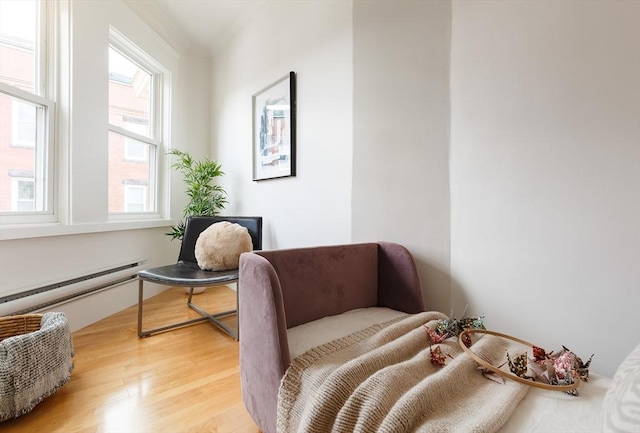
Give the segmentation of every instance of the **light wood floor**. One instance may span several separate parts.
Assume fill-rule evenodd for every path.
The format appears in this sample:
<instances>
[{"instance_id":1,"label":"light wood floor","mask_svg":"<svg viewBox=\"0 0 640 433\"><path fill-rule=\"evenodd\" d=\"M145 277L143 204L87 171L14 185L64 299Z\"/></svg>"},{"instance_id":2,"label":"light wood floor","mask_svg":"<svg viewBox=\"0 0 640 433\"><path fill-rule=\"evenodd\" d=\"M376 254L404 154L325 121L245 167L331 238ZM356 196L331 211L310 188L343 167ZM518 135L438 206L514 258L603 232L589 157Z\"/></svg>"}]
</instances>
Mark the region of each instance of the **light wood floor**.
<instances>
[{"instance_id":1,"label":"light wood floor","mask_svg":"<svg viewBox=\"0 0 640 433\"><path fill-rule=\"evenodd\" d=\"M0 424L2 433L141 432L211 432L256 433L260 431L244 408L240 392L238 343L211 324L206 322L140 339L137 336L137 305L73 333L75 367L70 381L26 415ZM186 306L186 295L183 289L173 288L145 301L145 329L199 316ZM223 286L208 289L202 294L194 295L194 302L211 312L235 309L235 292ZM227 319L235 327L235 315Z\"/></svg>"}]
</instances>

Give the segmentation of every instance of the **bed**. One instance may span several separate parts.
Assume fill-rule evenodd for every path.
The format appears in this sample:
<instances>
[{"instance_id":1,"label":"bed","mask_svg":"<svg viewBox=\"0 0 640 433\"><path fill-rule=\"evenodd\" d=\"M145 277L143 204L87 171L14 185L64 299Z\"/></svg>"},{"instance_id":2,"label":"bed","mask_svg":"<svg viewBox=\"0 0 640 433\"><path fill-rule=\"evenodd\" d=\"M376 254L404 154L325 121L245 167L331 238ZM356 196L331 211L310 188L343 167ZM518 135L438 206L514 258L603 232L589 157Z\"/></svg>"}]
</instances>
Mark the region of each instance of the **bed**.
<instances>
[{"instance_id":1,"label":"bed","mask_svg":"<svg viewBox=\"0 0 640 433\"><path fill-rule=\"evenodd\" d=\"M591 374L587 383L580 385L578 397L561 392L538 389L509 380L502 384L489 380L478 371L476 362L464 353L456 338L450 338L436 345L443 348L441 366L427 362L435 346L428 343L425 330L448 316L424 308L415 266L409 251L394 243L373 243L255 252L241 255L240 263L239 308L240 331L240 370L243 399L250 414L263 432L384 431L586 432L591 431L621 431L638 432L640 428L640 348L636 348L622 364L613 379ZM507 342L484 335L473 342L472 348L484 357L503 356Z\"/></svg>"},{"instance_id":2,"label":"bed","mask_svg":"<svg viewBox=\"0 0 640 433\"><path fill-rule=\"evenodd\" d=\"M614 379L591 373L587 381L578 386L579 395L575 396L561 391L553 391L532 387L526 387L525 393L502 426L495 431L499 433L526 432L574 432L578 433L610 431L627 432L640 432L640 343L621 365ZM369 308L353 310L339 315L328 317L289 329L287 333L293 366L297 358L326 344L337 341L364 329L402 317L403 313L384 308Z\"/></svg>"}]
</instances>

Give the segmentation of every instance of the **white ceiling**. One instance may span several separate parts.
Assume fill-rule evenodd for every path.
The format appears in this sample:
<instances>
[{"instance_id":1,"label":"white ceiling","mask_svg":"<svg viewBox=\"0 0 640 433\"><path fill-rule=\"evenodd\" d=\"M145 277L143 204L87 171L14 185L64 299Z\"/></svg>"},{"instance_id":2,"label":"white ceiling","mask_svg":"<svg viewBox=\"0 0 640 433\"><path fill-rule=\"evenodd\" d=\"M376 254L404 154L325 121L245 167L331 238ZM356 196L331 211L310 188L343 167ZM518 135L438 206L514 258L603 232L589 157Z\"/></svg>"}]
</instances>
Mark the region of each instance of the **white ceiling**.
<instances>
[{"instance_id":1,"label":"white ceiling","mask_svg":"<svg viewBox=\"0 0 640 433\"><path fill-rule=\"evenodd\" d=\"M210 54L214 53L241 25L255 15L259 8L266 0L133 0L128 0L129 4L135 3L139 7L143 3L145 8L152 13L162 22L176 32L181 33L181 37L191 44L193 49Z\"/></svg>"}]
</instances>

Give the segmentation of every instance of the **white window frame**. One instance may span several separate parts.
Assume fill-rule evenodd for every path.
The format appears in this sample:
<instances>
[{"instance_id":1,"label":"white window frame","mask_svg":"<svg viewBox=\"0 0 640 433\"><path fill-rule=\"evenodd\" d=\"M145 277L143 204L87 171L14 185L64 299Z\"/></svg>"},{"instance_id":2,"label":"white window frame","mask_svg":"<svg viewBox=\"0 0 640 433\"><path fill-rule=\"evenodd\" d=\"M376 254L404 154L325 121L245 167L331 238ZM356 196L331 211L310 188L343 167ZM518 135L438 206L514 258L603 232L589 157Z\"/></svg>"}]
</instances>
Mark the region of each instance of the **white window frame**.
<instances>
[{"instance_id":1,"label":"white window frame","mask_svg":"<svg viewBox=\"0 0 640 433\"><path fill-rule=\"evenodd\" d=\"M144 136L109 123L108 128L110 132L145 143L149 146L148 152L149 174L149 183L147 187L151 192L148 205L150 210L146 212L109 212L109 220L123 220L161 218L161 202L162 192L160 187L159 172L161 159L160 154L166 150L165 142L169 120L164 106L168 106L169 90L166 85L170 82L168 70L119 32L114 27L110 28L109 46L127 58L152 75L152 82L150 91L152 100L149 124L150 128L150 137Z\"/></svg>"},{"instance_id":2,"label":"white window frame","mask_svg":"<svg viewBox=\"0 0 640 433\"><path fill-rule=\"evenodd\" d=\"M36 107L35 177L36 203L42 203L43 210L26 212L17 211L5 212L0 212L0 225L6 225L56 222L57 218L54 192L56 186L55 171L55 104L54 100L55 62L49 59L55 59L56 41L57 30L54 24L57 17L56 7L46 0L38 1L39 19L37 43L34 48L36 67L35 74L34 93L29 92L5 83L0 83L0 92L9 97L24 103L30 104Z\"/></svg>"}]
</instances>

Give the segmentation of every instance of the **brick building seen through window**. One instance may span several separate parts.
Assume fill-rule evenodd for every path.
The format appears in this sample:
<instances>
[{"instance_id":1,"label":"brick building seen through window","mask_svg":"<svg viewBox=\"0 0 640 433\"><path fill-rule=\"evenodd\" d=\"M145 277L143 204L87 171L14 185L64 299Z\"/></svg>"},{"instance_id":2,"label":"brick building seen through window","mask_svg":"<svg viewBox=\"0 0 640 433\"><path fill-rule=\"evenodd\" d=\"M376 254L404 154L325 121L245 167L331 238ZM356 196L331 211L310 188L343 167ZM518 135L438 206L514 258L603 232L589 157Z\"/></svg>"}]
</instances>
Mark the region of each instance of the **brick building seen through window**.
<instances>
[{"instance_id":1,"label":"brick building seen through window","mask_svg":"<svg viewBox=\"0 0 640 433\"><path fill-rule=\"evenodd\" d=\"M6 94L0 92L0 212L20 212L39 211L36 201L37 181L36 142L38 138L36 123L37 107ZM153 161L155 148L151 149L147 143L113 132L109 132L109 212L146 212L155 210L148 207L155 202L149 196L153 191L150 187L152 173L149 161ZM151 117L151 83L153 76L139 68L132 68L130 76L121 68L118 73L109 72L109 123L143 136L149 136ZM0 81L32 93L35 79L33 72L34 45L31 41L0 34Z\"/></svg>"}]
</instances>

